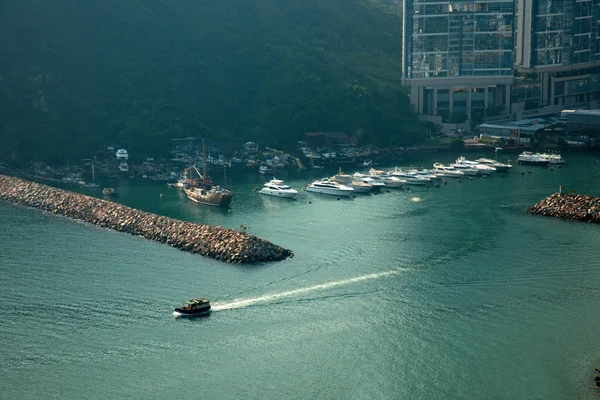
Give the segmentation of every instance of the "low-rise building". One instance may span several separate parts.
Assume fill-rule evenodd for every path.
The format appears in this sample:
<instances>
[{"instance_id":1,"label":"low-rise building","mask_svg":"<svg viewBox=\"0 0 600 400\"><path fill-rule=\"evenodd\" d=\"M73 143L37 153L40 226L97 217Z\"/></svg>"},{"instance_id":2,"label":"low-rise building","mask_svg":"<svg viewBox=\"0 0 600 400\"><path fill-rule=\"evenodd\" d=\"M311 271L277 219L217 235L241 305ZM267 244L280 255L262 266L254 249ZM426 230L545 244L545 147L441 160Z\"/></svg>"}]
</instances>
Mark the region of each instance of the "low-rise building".
<instances>
[{"instance_id":1,"label":"low-rise building","mask_svg":"<svg viewBox=\"0 0 600 400\"><path fill-rule=\"evenodd\" d=\"M511 139L519 143L526 144L535 143L539 135L544 132L544 131L548 125L546 121L542 119L530 119L517 121L504 124L483 124L478 127L480 133L483 137Z\"/></svg>"},{"instance_id":2,"label":"low-rise building","mask_svg":"<svg viewBox=\"0 0 600 400\"><path fill-rule=\"evenodd\" d=\"M597 137L600 136L600 110L563 110L561 114L561 118L564 122L566 132L571 135L578 135L593 136Z\"/></svg>"}]
</instances>

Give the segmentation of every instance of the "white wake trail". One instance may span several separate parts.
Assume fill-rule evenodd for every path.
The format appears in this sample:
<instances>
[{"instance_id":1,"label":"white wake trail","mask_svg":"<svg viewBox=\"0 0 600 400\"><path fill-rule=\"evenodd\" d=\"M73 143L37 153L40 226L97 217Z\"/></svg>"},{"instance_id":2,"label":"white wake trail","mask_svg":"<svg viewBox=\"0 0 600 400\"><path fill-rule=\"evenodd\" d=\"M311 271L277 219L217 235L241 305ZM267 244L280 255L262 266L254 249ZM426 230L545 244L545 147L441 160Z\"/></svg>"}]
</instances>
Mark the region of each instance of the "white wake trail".
<instances>
[{"instance_id":1,"label":"white wake trail","mask_svg":"<svg viewBox=\"0 0 600 400\"><path fill-rule=\"evenodd\" d=\"M217 303L212 306L212 310L216 311L240 308L260 303L270 302L276 300L292 297L297 295L320 290L324 290L343 285L355 283L368 280L380 278L392 275L397 275L401 272L398 270L391 270L382 272L364 275L337 281L292 290L284 292L269 294L254 298L244 299L223 303Z\"/></svg>"}]
</instances>

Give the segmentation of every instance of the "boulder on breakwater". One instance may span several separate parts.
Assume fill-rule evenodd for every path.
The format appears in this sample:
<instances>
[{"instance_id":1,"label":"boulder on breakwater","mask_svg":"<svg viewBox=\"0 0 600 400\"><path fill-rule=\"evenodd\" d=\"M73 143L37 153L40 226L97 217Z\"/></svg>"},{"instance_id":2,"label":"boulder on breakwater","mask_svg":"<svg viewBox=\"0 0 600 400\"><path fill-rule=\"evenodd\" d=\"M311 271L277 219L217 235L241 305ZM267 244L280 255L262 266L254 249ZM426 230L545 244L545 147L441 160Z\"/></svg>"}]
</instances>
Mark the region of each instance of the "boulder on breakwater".
<instances>
[{"instance_id":1,"label":"boulder on breakwater","mask_svg":"<svg viewBox=\"0 0 600 400\"><path fill-rule=\"evenodd\" d=\"M527 212L540 215L587 222L600 223L600 198L591 196L568 193L555 193L531 206L526 209Z\"/></svg>"},{"instance_id":2,"label":"boulder on breakwater","mask_svg":"<svg viewBox=\"0 0 600 400\"><path fill-rule=\"evenodd\" d=\"M202 225L178 220L138 210L116 203L9 176L0 175L0 199L17 204L36 208L93 224L98 226L145 237L145 238L167 244L180 249L230 263L248 263L283 260L288 257L293 257L293 252L250 234L218 226Z\"/></svg>"}]
</instances>

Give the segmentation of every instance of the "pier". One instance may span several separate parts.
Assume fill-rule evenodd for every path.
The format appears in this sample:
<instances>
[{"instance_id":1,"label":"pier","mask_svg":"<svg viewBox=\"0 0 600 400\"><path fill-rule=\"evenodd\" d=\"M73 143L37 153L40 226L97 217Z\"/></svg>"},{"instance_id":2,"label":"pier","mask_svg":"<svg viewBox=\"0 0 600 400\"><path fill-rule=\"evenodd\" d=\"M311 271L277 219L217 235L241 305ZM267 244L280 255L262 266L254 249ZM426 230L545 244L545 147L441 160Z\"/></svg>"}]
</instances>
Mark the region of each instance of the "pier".
<instances>
[{"instance_id":1,"label":"pier","mask_svg":"<svg viewBox=\"0 0 600 400\"><path fill-rule=\"evenodd\" d=\"M600 223L600 197L596 197L569 193L555 193L533 205L525 210L530 213L559 218L573 220L596 223Z\"/></svg>"},{"instance_id":2,"label":"pier","mask_svg":"<svg viewBox=\"0 0 600 400\"><path fill-rule=\"evenodd\" d=\"M151 240L166 244L191 253L195 253L229 263L251 263L283 260L293 256L293 252L248 233L218 226L196 224L142 211L116 203L9 176L0 175L0 199L16 204L36 208L74 219L90 223L97 226L144 237Z\"/></svg>"}]
</instances>

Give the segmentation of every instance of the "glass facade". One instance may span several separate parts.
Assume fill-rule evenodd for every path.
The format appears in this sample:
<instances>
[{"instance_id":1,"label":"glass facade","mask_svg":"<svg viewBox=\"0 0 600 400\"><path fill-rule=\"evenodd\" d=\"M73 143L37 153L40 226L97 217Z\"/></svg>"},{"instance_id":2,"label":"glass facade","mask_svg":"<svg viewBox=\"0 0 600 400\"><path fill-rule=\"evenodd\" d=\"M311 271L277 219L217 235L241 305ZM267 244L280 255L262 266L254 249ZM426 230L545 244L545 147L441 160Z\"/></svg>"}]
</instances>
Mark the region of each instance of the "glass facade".
<instances>
[{"instance_id":1,"label":"glass facade","mask_svg":"<svg viewBox=\"0 0 600 400\"><path fill-rule=\"evenodd\" d=\"M410 79L444 77L473 76L512 76L513 57L514 0L481 1L477 0L465 1L415 0L406 5L406 16L405 77Z\"/></svg>"},{"instance_id":2,"label":"glass facade","mask_svg":"<svg viewBox=\"0 0 600 400\"><path fill-rule=\"evenodd\" d=\"M532 34L532 61L535 66L545 66L575 64L600 60L600 55L597 50L599 40L598 23L599 3L595 0L533 0L531 14L532 20L531 24Z\"/></svg>"}]
</instances>

